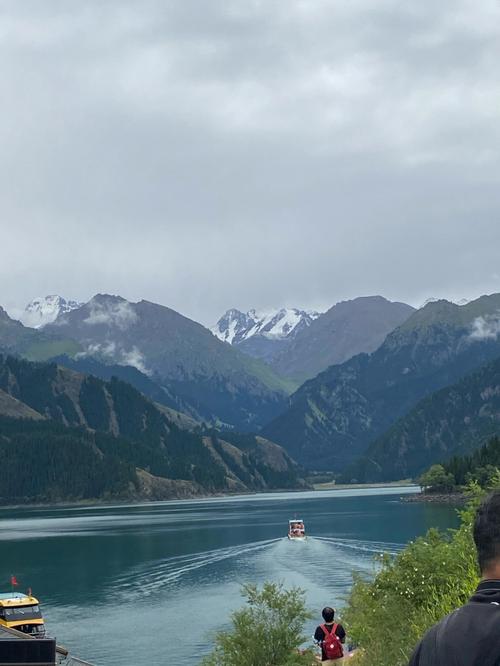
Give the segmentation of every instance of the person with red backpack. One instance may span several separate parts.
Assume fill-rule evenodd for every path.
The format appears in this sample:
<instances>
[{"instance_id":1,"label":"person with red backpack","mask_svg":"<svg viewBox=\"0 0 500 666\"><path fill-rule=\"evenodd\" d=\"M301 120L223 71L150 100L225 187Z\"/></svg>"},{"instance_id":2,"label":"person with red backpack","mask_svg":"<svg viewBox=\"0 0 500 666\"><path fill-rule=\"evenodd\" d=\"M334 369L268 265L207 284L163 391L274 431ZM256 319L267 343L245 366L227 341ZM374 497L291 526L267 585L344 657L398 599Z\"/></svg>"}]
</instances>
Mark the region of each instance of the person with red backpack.
<instances>
[{"instance_id":1,"label":"person with red backpack","mask_svg":"<svg viewBox=\"0 0 500 666\"><path fill-rule=\"evenodd\" d=\"M342 646L345 641L346 633L342 625L334 622L334 618L335 610L330 607L325 607L322 611L322 616L324 620L324 624L318 626L315 631L314 638L317 643L321 645L322 651L322 664L329 664L338 659L343 658L343 648Z\"/></svg>"}]
</instances>

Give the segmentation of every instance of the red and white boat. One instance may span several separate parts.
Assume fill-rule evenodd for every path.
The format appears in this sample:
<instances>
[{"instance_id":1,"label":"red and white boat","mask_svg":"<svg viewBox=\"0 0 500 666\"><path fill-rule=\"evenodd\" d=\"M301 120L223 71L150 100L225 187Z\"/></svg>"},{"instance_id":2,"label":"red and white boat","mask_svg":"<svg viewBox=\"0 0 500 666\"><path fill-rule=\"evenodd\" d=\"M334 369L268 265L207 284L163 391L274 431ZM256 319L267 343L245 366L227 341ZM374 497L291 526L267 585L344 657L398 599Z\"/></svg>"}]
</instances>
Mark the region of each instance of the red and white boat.
<instances>
[{"instance_id":1,"label":"red and white boat","mask_svg":"<svg viewBox=\"0 0 500 666\"><path fill-rule=\"evenodd\" d=\"M306 538L305 530L304 521L300 519L292 519L294 520L289 520L288 539L296 541L305 541L307 537Z\"/></svg>"}]
</instances>

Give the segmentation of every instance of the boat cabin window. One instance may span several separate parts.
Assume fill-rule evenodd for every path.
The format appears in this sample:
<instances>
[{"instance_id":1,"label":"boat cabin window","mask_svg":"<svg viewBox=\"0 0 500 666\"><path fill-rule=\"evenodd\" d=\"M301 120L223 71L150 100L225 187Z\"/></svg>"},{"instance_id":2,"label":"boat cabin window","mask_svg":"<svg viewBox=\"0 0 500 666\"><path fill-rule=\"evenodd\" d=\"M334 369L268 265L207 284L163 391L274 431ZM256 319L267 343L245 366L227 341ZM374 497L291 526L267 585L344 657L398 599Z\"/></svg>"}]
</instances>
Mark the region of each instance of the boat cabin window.
<instances>
[{"instance_id":1,"label":"boat cabin window","mask_svg":"<svg viewBox=\"0 0 500 666\"><path fill-rule=\"evenodd\" d=\"M33 606L13 607L0 607L0 618L8 622L23 620L41 619L42 615L38 605L31 605Z\"/></svg>"}]
</instances>

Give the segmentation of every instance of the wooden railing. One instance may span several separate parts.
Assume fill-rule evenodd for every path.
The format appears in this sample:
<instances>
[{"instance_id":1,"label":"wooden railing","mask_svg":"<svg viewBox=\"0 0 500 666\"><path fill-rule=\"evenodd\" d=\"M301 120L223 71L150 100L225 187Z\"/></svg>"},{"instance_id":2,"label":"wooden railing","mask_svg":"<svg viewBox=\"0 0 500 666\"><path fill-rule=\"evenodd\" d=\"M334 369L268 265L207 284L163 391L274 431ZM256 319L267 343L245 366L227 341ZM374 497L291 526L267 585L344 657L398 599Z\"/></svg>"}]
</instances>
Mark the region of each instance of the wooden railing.
<instances>
[{"instance_id":1,"label":"wooden railing","mask_svg":"<svg viewBox=\"0 0 500 666\"><path fill-rule=\"evenodd\" d=\"M69 650L62 646L56 644L56 664L62 666L93 666L93 665L70 654ZM18 639L34 640L38 640L38 639L28 634L24 633L12 628L1 626L0 628L2 632L9 634Z\"/></svg>"}]
</instances>

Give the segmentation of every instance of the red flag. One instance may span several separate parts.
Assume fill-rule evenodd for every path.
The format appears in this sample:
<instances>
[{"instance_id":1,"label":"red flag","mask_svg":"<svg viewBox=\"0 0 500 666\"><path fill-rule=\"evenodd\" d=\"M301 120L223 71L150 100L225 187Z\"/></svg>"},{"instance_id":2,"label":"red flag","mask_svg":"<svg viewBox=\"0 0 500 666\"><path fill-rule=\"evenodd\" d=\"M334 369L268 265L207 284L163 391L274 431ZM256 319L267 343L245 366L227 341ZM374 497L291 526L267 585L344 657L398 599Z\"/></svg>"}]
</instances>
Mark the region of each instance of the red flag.
<instances>
[{"instance_id":1,"label":"red flag","mask_svg":"<svg viewBox=\"0 0 500 666\"><path fill-rule=\"evenodd\" d=\"M16 576L12 575L11 576L11 585L14 586L18 586L18 582L17 581Z\"/></svg>"}]
</instances>

